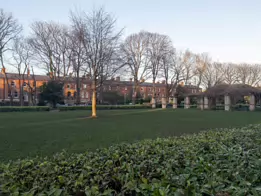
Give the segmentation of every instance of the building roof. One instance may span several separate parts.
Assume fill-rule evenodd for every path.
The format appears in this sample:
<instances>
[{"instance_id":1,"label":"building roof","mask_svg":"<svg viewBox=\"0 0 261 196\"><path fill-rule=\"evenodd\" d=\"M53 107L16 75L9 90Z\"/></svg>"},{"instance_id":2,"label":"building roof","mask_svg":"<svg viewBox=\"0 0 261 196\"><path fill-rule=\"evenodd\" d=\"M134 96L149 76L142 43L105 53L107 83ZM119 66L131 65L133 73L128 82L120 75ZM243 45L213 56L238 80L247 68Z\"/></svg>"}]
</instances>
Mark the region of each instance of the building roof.
<instances>
[{"instance_id":1,"label":"building roof","mask_svg":"<svg viewBox=\"0 0 261 196\"><path fill-rule=\"evenodd\" d=\"M104 81L104 84L111 85L122 85L131 86L135 83L134 82L129 80L130 81L114 80L109 79L109 80ZM34 78L32 77L35 77L36 82L37 81L46 81L50 80L50 77L46 75L34 75L27 76L29 75L25 74L25 79L28 80L33 80ZM15 73L6 73L9 80L10 79L22 79L20 75L19 77L19 74ZM140 82L140 87L152 87L152 83L148 82L142 82L141 84ZM159 82L155 83L155 87L164 87L165 85L165 83L157 83ZM74 78L72 77L66 77L66 81L69 82L69 81L74 82ZM92 81L87 78L83 77L82 76L81 81L85 81L91 83L91 82ZM183 87L192 88L197 88L196 86L190 85L186 85ZM5 78L4 74L0 72L0 78Z\"/></svg>"},{"instance_id":2,"label":"building roof","mask_svg":"<svg viewBox=\"0 0 261 196\"><path fill-rule=\"evenodd\" d=\"M227 84L219 84L221 85L217 85L208 89L204 92L201 94L210 97L215 97L227 95L238 96L247 96L251 94L257 95L255 94L261 94L261 90L255 87L245 84L235 84L231 85Z\"/></svg>"},{"instance_id":3,"label":"building roof","mask_svg":"<svg viewBox=\"0 0 261 196\"><path fill-rule=\"evenodd\" d=\"M35 77L35 80L38 81L48 81L50 79L49 76L41 75L33 75L35 76L31 75L29 77L26 73L24 76L26 80L33 80L33 77ZM18 78L22 79L20 74L20 77L19 74L15 73L5 73L7 74L7 78L10 79L20 79ZM0 73L0 78L5 78L4 74L2 73Z\"/></svg>"}]
</instances>

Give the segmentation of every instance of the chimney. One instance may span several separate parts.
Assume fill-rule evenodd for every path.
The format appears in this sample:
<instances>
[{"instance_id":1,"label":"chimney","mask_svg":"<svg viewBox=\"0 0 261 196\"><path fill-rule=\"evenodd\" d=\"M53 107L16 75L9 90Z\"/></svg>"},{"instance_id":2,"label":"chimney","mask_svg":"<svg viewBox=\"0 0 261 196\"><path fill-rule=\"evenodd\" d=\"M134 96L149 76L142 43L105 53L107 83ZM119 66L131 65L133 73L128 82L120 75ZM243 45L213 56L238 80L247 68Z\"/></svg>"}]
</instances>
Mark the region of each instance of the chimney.
<instances>
[{"instance_id":1,"label":"chimney","mask_svg":"<svg viewBox=\"0 0 261 196\"><path fill-rule=\"evenodd\" d=\"M162 84L165 84L165 80L162 80Z\"/></svg>"},{"instance_id":2,"label":"chimney","mask_svg":"<svg viewBox=\"0 0 261 196\"><path fill-rule=\"evenodd\" d=\"M131 81L129 82L132 82L132 78L128 79Z\"/></svg>"},{"instance_id":3,"label":"chimney","mask_svg":"<svg viewBox=\"0 0 261 196\"><path fill-rule=\"evenodd\" d=\"M30 70L31 69L27 68L27 75L29 78L30 74Z\"/></svg>"},{"instance_id":4,"label":"chimney","mask_svg":"<svg viewBox=\"0 0 261 196\"><path fill-rule=\"evenodd\" d=\"M116 76L116 81L120 81L120 76L118 76L117 78Z\"/></svg>"},{"instance_id":5,"label":"chimney","mask_svg":"<svg viewBox=\"0 0 261 196\"><path fill-rule=\"evenodd\" d=\"M1 73L4 74L6 73L6 68L2 68Z\"/></svg>"},{"instance_id":6,"label":"chimney","mask_svg":"<svg viewBox=\"0 0 261 196\"><path fill-rule=\"evenodd\" d=\"M158 84L161 82L157 81L157 85Z\"/></svg>"},{"instance_id":7,"label":"chimney","mask_svg":"<svg viewBox=\"0 0 261 196\"><path fill-rule=\"evenodd\" d=\"M111 80L114 81L115 80L112 76Z\"/></svg>"}]
</instances>

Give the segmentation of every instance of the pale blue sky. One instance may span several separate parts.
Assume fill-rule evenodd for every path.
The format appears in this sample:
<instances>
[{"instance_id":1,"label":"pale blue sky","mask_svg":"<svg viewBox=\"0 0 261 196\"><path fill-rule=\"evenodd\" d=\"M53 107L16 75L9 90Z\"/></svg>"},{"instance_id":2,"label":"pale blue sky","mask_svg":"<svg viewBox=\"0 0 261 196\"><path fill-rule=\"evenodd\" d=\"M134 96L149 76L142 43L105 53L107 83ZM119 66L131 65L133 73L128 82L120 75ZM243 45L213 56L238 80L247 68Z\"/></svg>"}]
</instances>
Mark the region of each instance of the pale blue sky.
<instances>
[{"instance_id":1,"label":"pale blue sky","mask_svg":"<svg viewBox=\"0 0 261 196\"><path fill-rule=\"evenodd\" d=\"M13 12L14 16L24 25L25 34L29 34L29 27L30 23L36 20L42 20L47 21L51 20L63 23L69 23L68 13L70 9L74 10L75 8L89 11L94 7L104 6L104 8L118 18L117 27L125 27L125 36L132 33L144 30L166 34L171 37L176 48L183 49L187 48L196 53L207 52L212 56L213 60L236 62L261 63L261 0L160 0L88 0L0 0L0 7L7 11Z\"/></svg>"}]
</instances>

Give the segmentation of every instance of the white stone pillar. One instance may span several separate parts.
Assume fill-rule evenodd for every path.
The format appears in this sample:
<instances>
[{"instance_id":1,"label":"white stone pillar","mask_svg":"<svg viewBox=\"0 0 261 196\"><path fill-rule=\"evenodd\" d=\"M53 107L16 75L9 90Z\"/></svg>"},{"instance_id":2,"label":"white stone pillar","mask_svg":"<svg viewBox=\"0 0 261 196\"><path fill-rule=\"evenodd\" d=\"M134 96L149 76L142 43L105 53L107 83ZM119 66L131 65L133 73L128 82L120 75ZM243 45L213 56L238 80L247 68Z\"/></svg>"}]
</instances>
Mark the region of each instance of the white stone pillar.
<instances>
[{"instance_id":1,"label":"white stone pillar","mask_svg":"<svg viewBox=\"0 0 261 196\"><path fill-rule=\"evenodd\" d=\"M189 97L185 97L185 102L184 107L185 109L189 109L190 107L190 98Z\"/></svg>"},{"instance_id":2,"label":"white stone pillar","mask_svg":"<svg viewBox=\"0 0 261 196\"><path fill-rule=\"evenodd\" d=\"M209 109L209 101L208 97L204 97L204 101L203 99L204 106L203 109Z\"/></svg>"},{"instance_id":3,"label":"white stone pillar","mask_svg":"<svg viewBox=\"0 0 261 196\"><path fill-rule=\"evenodd\" d=\"M162 108L165 109L166 109L166 98L164 97L162 97Z\"/></svg>"},{"instance_id":4,"label":"white stone pillar","mask_svg":"<svg viewBox=\"0 0 261 196\"><path fill-rule=\"evenodd\" d=\"M152 107L153 109L156 108L156 103L155 98L152 98L151 101Z\"/></svg>"},{"instance_id":5,"label":"white stone pillar","mask_svg":"<svg viewBox=\"0 0 261 196\"><path fill-rule=\"evenodd\" d=\"M172 101L171 97L169 97L168 103L171 103Z\"/></svg>"},{"instance_id":6,"label":"white stone pillar","mask_svg":"<svg viewBox=\"0 0 261 196\"><path fill-rule=\"evenodd\" d=\"M198 109L204 110L204 101L203 97L199 97L201 98L198 98Z\"/></svg>"},{"instance_id":7,"label":"white stone pillar","mask_svg":"<svg viewBox=\"0 0 261 196\"><path fill-rule=\"evenodd\" d=\"M229 95L225 95L224 99L225 103L225 111L230 111L231 107L231 100Z\"/></svg>"},{"instance_id":8,"label":"white stone pillar","mask_svg":"<svg viewBox=\"0 0 261 196\"><path fill-rule=\"evenodd\" d=\"M250 111L254 111L255 109L255 96L254 95L250 95L250 99L249 108Z\"/></svg>"},{"instance_id":9,"label":"white stone pillar","mask_svg":"<svg viewBox=\"0 0 261 196\"><path fill-rule=\"evenodd\" d=\"M176 109L177 107L177 97L173 97L173 109Z\"/></svg>"}]
</instances>

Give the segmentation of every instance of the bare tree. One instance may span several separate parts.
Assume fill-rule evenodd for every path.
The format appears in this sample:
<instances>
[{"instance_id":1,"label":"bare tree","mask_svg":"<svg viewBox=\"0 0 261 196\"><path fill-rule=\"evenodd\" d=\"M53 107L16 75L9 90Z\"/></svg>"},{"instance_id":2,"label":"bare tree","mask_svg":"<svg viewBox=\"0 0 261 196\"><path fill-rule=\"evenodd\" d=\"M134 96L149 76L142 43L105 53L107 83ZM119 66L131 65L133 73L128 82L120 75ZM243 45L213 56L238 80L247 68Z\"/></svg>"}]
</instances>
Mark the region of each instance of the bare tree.
<instances>
[{"instance_id":1,"label":"bare tree","mask_svg":"<svg viewBox=\"0 0 261 196\"><path fill-rule=\"evenodd\" d=\"M72 52L70 49L69 28L67 26L52 22L38 22L40 21L32 23L31 28L33 33L30 39L30 44L33 49L37 55L36 58L40 62L41 66L40 68L44 69L47 73L53 79L64 79L64 77L68 76L71 66L71 62L70 58L72 54Z\"/></svg>"},{"instance_id":2,"label":"bare tree","mask_svg":"<svg viewBox=\"0 0 261 196\"><path fill-rule=\"evenodd\" d=\"M229 84L234 84L238 82L238 78L236 69L236 65L232 63L222 63L220 67L221 67L221 71L223 75L224 83Z\"/></svg>"},{"instance_id":3,"label":"bare tree","mask_svg":"<svg viewBox=\"0 0 261 196\"><path fill-rule=\"evenodd\" d=\"M252 86L256 86L260 83L261 77L261 66L257 64L255 65L253 65L244 63L235 66L238 82L243 84L247 84Z\"/></svg>"},{"instance_id":4,"label":"bare tree","mask_svg":"<svg viewBox=\"0 0 261 196\"><path fill-rule=\"evenodd\" d=\"M72 70L74 75L76 86L76 104L80 104L81 100L81 77L82 71L84 75L84 66L86 66L86 55L83 43L82 42L82 32L73 31L71 34L71 42L72 58L71 56L72 64Z\"/></svg>"},{"instance_id":5,"label":"bare tree","mask_svg":"<svg viewBox=\"0 0 261 196\"><path fill-rule=\"evenodd\" d=\"M222 64L220 63L214 62L212 63L211 63L207 66L202 78L202 83L205 88L209 88L214 86L218 84L220 84L224 82L224 77L222 71Z\"/></svg>"},{"instance_id":6,"label":"bare tree","mask_svg":"<svg viewBox=\"0 0 261 196\"><path fill-rule=\"evenodd\" d=\"M30 76L29 65L32 55L31 49L28 43L28 40L23 38L24 37L19 37L15 39L12 52L12 55L14 63L10 64L16 69L17 73L17 78L19 82L19 98L21 107L23 104L24 106L24 88L29 86L30 81L26 81L26 78L28 78Z\"/></svg>"},{"instance_id":7,"label":"bare tree","mask_svg":"<svg viewBox=\"0 0 261 196\"><path fill-rule=\"evenodd\" d=\"M94 10L89 14L83 12L79 13L71 13L71 19L73 28L81 37L81 42L83 46L86 57L85 72L91 76L92 82L92 117L96 117L96 99L97 89L103 80L105 75L110 71L114 71L113 64L112 65L114 55L118 47L119 40L122 34L122 30L118 31L115 30L116 19L102 9Z\"/></svg>"},{"instance_id":8,"label":"bare tree","mask_svg":"<svg viewBox=\"0 0 261 196\"><path fill-rule=\"evenodd\" d=\"M163 57L163 76L166 81L166 93L167 97L172 96L173 96L178 85L178 84L182 82L186 84L191 80L194 75L194 67L195 55L189 51L181 52L176 52L175 49L172 49L172 53L171 51L164 59Z\"/></svg>"},{"instance_id":9,"label":"bare tree","mask_svg":"<svg viewBox=\"0 0 261 196\"><path fill-rule=\"evenodd\" d=\"M6 72L5 73L6 68L4 64L4 57L5 53L11 50L11 44L10 44L18 35L22 30L22 26L18 24L18 22L13 16L11 13L4 12L4 10L2 9L0 9L0 58L1 66L4 71L5 81L8 87L8 92L11 88L11 86L9 84L8 78ZM12 105L13 100L13 96L11 92L10 94L10 104Z\"/></svg>"},{"instance_id":10,"label":"bare tree","mask_svg":"<svg viewBox=\"0 0 261 196\"><path fill-rule=\"evenodd\" d=\"M156 94L154 93L156 92L155 85L156 80L162 68L162 62L166 56L168 56L172 48L172 43L169 37L167 36L156 33L148 33L149 40L148 49L148 55L150 66L149 64L149 69L151 73L153 86L153 93L152 98L155 98Z\"/></svg>"},{"instance_id":11,"label":"bare tree","mask_svg":"<svg viewBox=\"0 0 261 196\"><path fill-rule=\"evenodd\" d=\"M196 81L196 86L199 88L202 83L202 79L204 74L206 70L209 66L211 62L211 60L208 54L206 53L201 53L203 54L199 54L195 55L195 77L194 77Z\"/></svg>"},{"instance_id":12,"label":"bare tree","mask_svg":"<svg viewBox=\"0 0 261 196\"><path fill-rule=\"evenodd\" d=\"M128 36L125 40L121 46L122 57L127 66L127 69L130 74L134 79L133 88L133 93L132 99L133 103L135 103L136 97L137 92L138 94L138 89L139 85L145 81L151 76L150 63L150 59L148 54L149 38L149 33L144 31L141 31L141 32L134 34Z\"/></svg>"}]
</instances>

